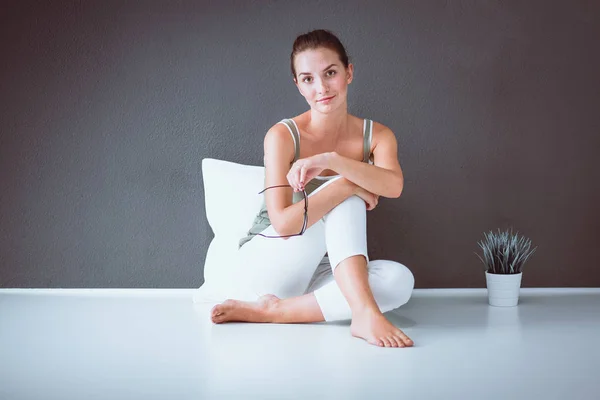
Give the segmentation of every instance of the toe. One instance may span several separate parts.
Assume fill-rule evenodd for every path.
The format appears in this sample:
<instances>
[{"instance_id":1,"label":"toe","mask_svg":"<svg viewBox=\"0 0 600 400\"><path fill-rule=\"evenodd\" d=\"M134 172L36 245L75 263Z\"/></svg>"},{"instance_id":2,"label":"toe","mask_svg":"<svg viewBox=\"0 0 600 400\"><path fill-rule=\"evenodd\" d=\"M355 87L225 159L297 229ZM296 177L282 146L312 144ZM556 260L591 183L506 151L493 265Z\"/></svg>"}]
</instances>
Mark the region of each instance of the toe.
<instances>
[{"instance_id":1,"label":"toe","mask_svg":"<svg viewBox=\"0 0 600 400\"><path fill-rule=\"evenodd\" d=\"M217 316L223 314L223 309L221 305L215 305L217 306L213 307L211 314L213 316Z\"/></svg>"},{"instance_id":2,"label":"toe","mask_svg":"<svg viewBox=\"0 0 600 400\"><path fill-rule=\"evenodd\" d=\"M225 317L221 314L216 316L215 317L214 315L212 319L214 323L219 323L223 322L224 318Z\"/></svg>"},{"instance_id":3,"label":"toe","mask_svg":"<svg viewBox=\"0 0 600 400\"><path fill-rule=\"evenodd\" d=\"M390 347L398 347L398 344L394 337L391 336L387 338L391 345Z\"/></svg>"},{"instance_id":4,"label":"toe","mask_svg":"<svg viewBox=\"0 0 600 400\"><path fill-rule=\"evenodd\" d=\"M401 331L399 330L397 333L397 337L399 337L406 346L411 346L414 344L412 340Z\"/></svg>"},{"instance_id":5,"label":"toe","mask_svg":"<svg viewBox=\"0 0 600 400\"><path fill-rule=\"evenodd\" d=\"M392 347L392 345L388 338L387 337L383 337L382 339L381 337L381 340L384 344L385 347Z\"/></svg>"},{"instance_id":6,"label":"toe","mask_svg":"<svg viewBox=\"0 0 600 400\"><path fill-rule=\"evenodd\" d=\"M395 341L397 345L397 347L405 347L405 345L400 337L396 336L393 337L393 338Z\"/></svg>"}]
</instances>

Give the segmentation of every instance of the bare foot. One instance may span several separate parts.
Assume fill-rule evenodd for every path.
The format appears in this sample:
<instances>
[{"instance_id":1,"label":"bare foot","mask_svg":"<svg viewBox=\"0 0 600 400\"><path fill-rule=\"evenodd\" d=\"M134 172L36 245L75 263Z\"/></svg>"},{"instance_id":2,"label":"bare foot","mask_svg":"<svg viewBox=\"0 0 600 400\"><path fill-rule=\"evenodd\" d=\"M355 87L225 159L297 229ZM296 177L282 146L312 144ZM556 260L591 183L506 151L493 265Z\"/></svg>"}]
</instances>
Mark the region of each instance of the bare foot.
<instances>
[{"instance_id":1,"label":"bare foot","mask_svg":"<svg viewBox=\"0 0 600 400\"><path fill-rule=\"evenodd\" d=\"M266 295L260 297L257 302L249 302L234 300L228 300L214 307L211 312L211 320L215 323L220 323L236 321L243 322L269 322L269 311L278 303L280 299L273 295Z\"/></svg>"},{"instance_id":2,"label":"bare foot","mask_svg":"<svg viewBox=\"0 0 600 400\"><path fill-rule=\"evenodd\" d=\"M413 341L386 319L384 315L378 312L369 311L353 315L351 325L351 334L356 337L362 338L371 344L382 347L413 347Z\"/></svg>"}]
</instances>

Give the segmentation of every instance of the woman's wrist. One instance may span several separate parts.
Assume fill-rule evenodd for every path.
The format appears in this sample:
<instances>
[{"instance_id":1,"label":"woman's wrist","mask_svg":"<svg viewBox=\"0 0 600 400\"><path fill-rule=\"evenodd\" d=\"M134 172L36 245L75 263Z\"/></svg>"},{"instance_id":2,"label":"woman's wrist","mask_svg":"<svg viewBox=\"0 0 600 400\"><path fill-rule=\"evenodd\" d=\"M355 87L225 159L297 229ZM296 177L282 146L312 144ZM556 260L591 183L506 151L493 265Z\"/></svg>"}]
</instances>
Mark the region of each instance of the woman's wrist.
<instances>
[{"instance_id":1,"label":"woman's wrist","mask_svg":"<svg viewBox=\"0 0 600 400\"><path fill-rule=\"evenodd\" d=\"M334 151L327 153L327 166L329 170L335 171L335 166L339 160L341 156ZM346 178L342 176L341 180L344 182L340 183L349 191L349 196L354 195L358 193L359 186L354 183Z\"/></svg>"},{"instance_id":2,"label":"woman's wrist","mask_svg":"<svg viewBox=\"0 0 600 400\"><path fill-rule=\"evenodd\" d=\"M334 170L332 167L335 162L335 158L339 155L334 151L332 152L330 152L326 153L327 166L326 168L330 170Z\"/></svg>"}]
</instances>

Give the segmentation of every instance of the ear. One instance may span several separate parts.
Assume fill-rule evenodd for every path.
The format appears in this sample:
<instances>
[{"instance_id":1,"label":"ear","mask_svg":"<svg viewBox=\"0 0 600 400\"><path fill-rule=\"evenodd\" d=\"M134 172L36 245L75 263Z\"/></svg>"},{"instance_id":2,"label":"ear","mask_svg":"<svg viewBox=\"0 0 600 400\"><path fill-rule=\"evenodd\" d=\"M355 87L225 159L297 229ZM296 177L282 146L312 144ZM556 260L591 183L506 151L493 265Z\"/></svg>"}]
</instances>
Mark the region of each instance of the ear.
<instances>
[{"instance_id":1,"label":"ear","mask_svg":"<svg viewBox=\"0 0 600 400\"><path fill-rule=\"evenodd\" d=\"M297 80L298 79L294 78L294 83L298 90L301 95L304 96L301 90Z\"/></svg>"},{"instance_id":2,"label":"ear","mask_svg":"<svg viewBox=\"0 0 600 400\"><path fill-rule=\"evenodd\" d=\"M352 82L353 78L353 64L350 63L348 66L348 68L346 70L347 84L349 84Z\"/></svg>"}]
</instances>

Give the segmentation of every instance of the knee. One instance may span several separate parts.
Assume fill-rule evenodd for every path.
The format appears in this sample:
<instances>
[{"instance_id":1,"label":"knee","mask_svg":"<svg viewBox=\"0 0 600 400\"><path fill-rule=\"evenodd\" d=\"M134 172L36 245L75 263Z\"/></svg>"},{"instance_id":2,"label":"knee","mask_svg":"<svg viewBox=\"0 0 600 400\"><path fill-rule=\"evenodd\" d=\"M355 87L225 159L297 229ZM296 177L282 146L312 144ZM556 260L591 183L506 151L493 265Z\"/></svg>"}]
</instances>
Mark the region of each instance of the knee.
<instances>
[{"instance_id":1,"label":"knee","mask_svg":"<svg viewBox=\"0 0 600 400\"><path fill-rule=\"evenodd\" d=\"M357 195L353 195L347 198L335 207L334 209L351 209L355 212L359 210L363 210L366 211L366 204L364 200L360 197Z\"/></svg>"},{"instance_id":2,"label":"knee","mask_svg":"<svg viewBox=\"0 0 600 400\"><path fill-rule=\"evenodd\" d=\"M395 307L398 307L407 303L411 297L415 282L414 276L410 270L404 265L400 263L392 261L386 261L385 273L384 271L386 287L385 289L388 293L388 295L394 298Z\"/></svg>"},{"instance_id":3,"label":"knee","mask_svg":"<svg viewBox=\"0 0 600 400\"><path fill-rule=\"evenodd\" d=\"M354 207L364 208L366 211L366 204L364 200L360 197L357 195L353 195L346 199L345 202L349 202Z\"/></svg>"}]
</instances>

